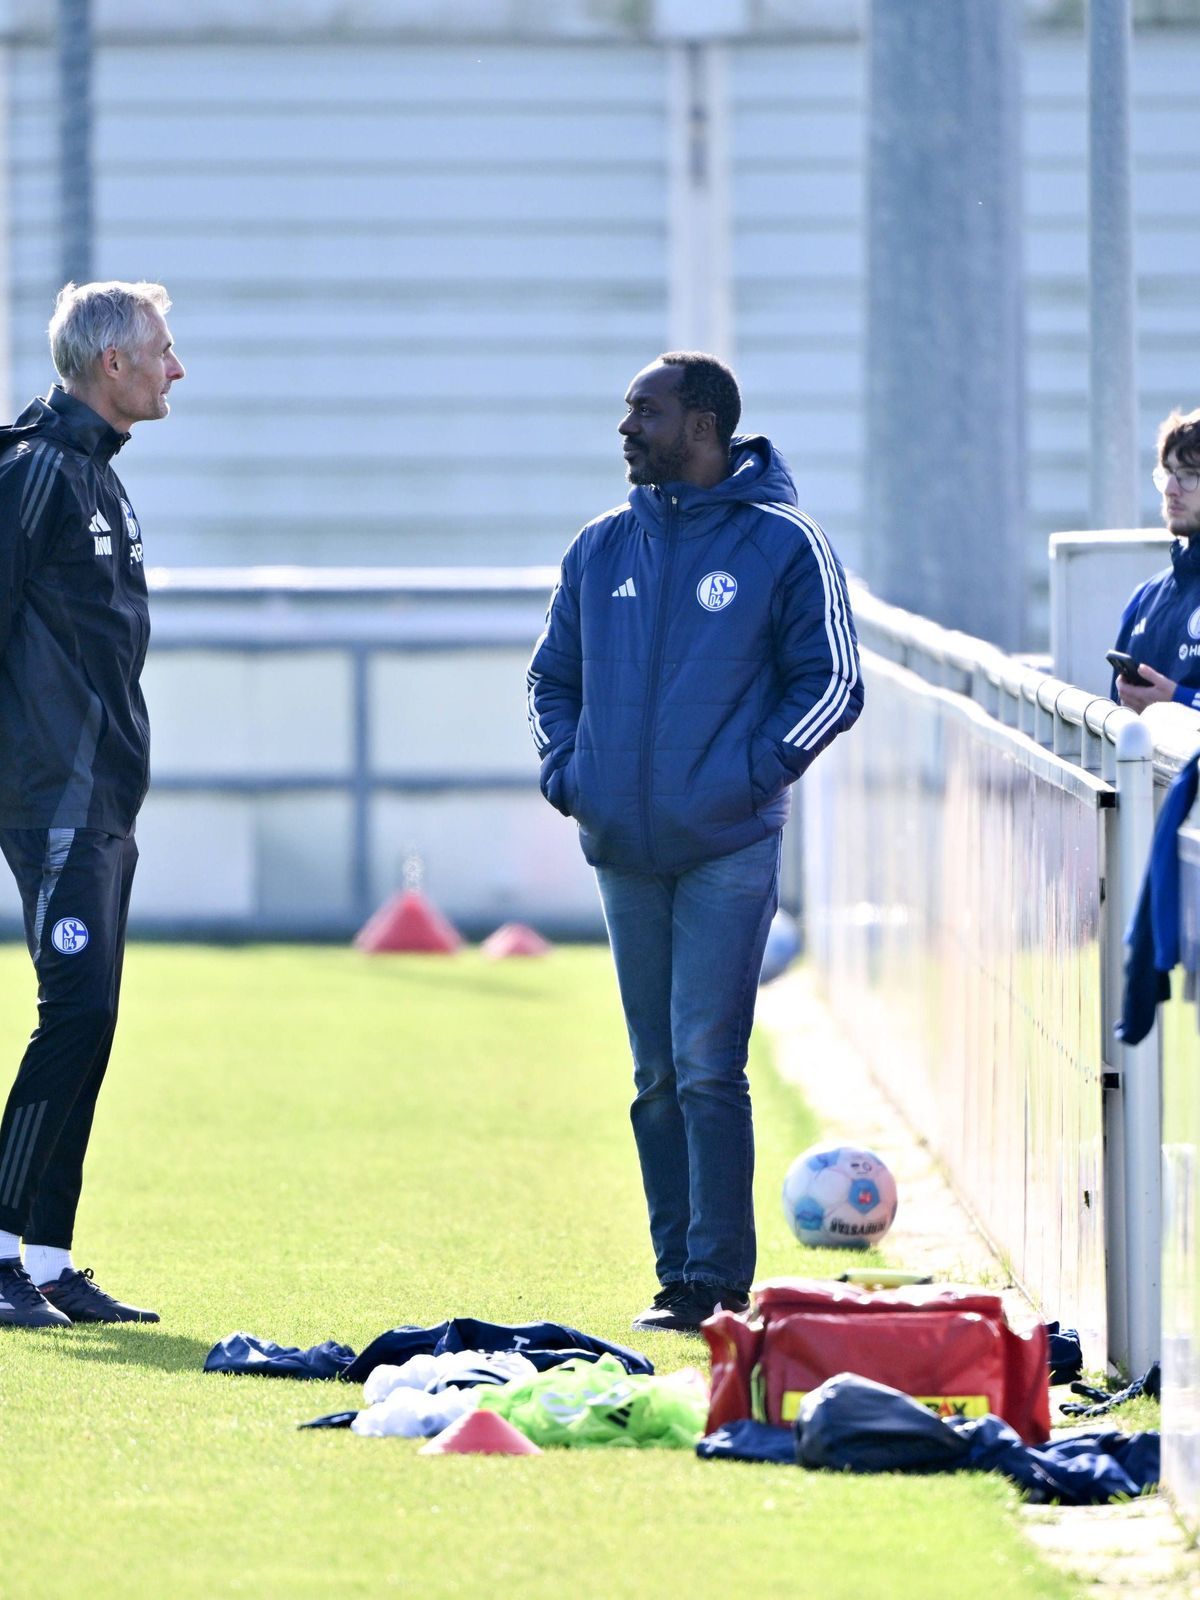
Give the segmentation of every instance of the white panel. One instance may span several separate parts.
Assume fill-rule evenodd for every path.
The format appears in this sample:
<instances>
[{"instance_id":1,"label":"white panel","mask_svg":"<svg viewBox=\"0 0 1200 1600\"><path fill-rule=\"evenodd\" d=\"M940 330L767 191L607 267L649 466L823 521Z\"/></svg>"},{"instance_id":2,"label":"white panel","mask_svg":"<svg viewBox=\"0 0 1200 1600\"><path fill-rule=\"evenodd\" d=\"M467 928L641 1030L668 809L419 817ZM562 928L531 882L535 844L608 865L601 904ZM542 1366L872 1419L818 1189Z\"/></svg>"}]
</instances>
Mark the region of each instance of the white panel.
<instances>
[{"instance_id":1,"label":"white panel","mask_svg":"<svg viewBox=\"0 0 1200 1600\"><path fill-rule=\"evenodd\" d=\"M227 358L250 362L257 352L284 361L294 347L332 360L340 352L340 370L331 375L346 384L360 415L367 407L407 405L410 410L436 409L436 401L412 388L390 395L378 391L396 387L387 370L396 365L402 377L411 357L428 357L440 351L464 373L463 391L455 396L456 407L482 406L461 358L474 352L482 365L509 363L509 394L520 380L521 362L531 355L576 354L579 364L602 359L627 376L644 364L646 349L658 350L663 344L662 307L654 291L636 295L631 286L617 298L598 285L566 292L549 286L535 301L512 285L503 296L497 285L487 305L458 296L410 285L405 293L369 287L336 303L323 303L306 293L284 303L268 294L233 302L206 286L171 283L175 303L169 319L192 378L221 370ZM18 348L24 361L49 361L44 331L52 302L46 292L26 290L16 297ZM564 394L555 409L604 406L608 397L591 386L585 392L576 374L577 394ZM317 416L328 410L327 395L287 395L290 407L307 406Z\"/></svg>"},{"instance_id":2,"label":"white panel","mask_svg":"<svg viewBox=\"0 0 1200 1600\"><path fill-rule=\"evenodd\" d=\"M157 651L150 649L144 682L153 735L153 771L156 776L308 774L345 774L350 768L352 748L350 664L341 652L298 651L243 654L214 651Z\"/></svg>"},{"instance_id":3,"label":"white panel","mask_svg":"<svg viewBox=\"0 0 1200 1600\"><path fill-rule=\"evenodd\" d=\"M154 526L153 561L162 566L218 566L241 562L326 566L419 565L471 567L483 560L498 565L555 565L581 523L575 507L563 515L506 513L440 518L379 517L331 527L329 518L272 517L241 520L223 512L177 516L169 482L164 480L155 495L139 494L138 511L143 528ZM589 509L610 505L620 497L602 484L588 499Z\"/></svg>"},{"instance_id":4,"label":"white panel","mask_svg":"<svg viewBox=\"0 0 1200 1600\"><path fill-rule=\"evenodd\" d=\"M520 649L460 652L390 653L375 656L371 668L371 760L376 770L417 775L462 770L465 758L468 775L479 779L498 774L529 777L535 769L525 703L525 672L533 640Z\"/></svg>"},{"instance_id":5,"label":"white panel","mask_svg":"<svg viewBox=\"0 0 1200 1600\"><path fill-rule=\"evenodd\" d=\"M528 474L529 427L520 415L500 414L496 400L427 405L406 398L387 400L373 394L370 409L355 415L346 396L347 408L324 415L329 401L310 401L294 442L276 458L280 473L292 470L292 462L320 473L322 464L298 453L297 445L311 431L320 438L322 452L335 462L357 462L361 470L374 472L377 461L392 469L406 456L462 472L465 442L487 447L472 451L472 462L494 468L507 466ZM200 387L194 367L184 387L173 390L171 419L162 426L141 426L119 460L121 472L139 506L149 477L210 467L216 453L234 472L262 471L262 398L248 393L224 404ZM578 471L610 475L616 493L622 469L617 431L620 396L640 354L632 352L622 367L614 365L604 386L610 396L608 407L572 410L573 398L564 396L561 410L537 423L537 446L547 457L569 457ZM185 360L190 351L178 345Z\"/></svg>"},{"instance_id":6,"label":"white panel","mask_svg":"<svg viewBox=\"0 0 1200 1600\"><path fill-rule=\"evenodd\" d=\"M789 163L766 161L740 173L732 195L735 224L749 225L766 220L777 222L782 218L820 218L825 222L863 226L865 199L859 179L858 164L839 159L814 159L801 170Z\"/></svg>"},{"instance_id":7,"label":"white panel","mask_svg":"<svg viewBox=\"0 0 1200 1600\"><path fill-rule=\"evenodd\" d=\"M534 789L529 795L501 794L382 797L372 807L375 845L372 869L373 896L379 902L405 884L405 862L415 856L423 869L423 888L448 916L496 926L508 920L561 920L602 932L602 921L593 876L579 849L576 826L553 810Z\"/></svg>"},{"instance_id":8,"label":"white panel","mask_svg":"<svg viewBox=\"0 0 1200 1600\"><path fill-rule=\"evenodd\" d=\"M160 561L295 560L479 560L556 560L574 529L623 494L614 433L627 380L666 341L663 63L657 48L595 44L191 43L185 48L101 42L97 86L97 275L161 277L175 297L171 327L190 373L166 428L141 432L121 467ZM18 198L15 388L23 397L51 381L43 334L57 278L55 143L57 89L50 52L24 51L11 140Z\"/></svg>"},{"instance_id":9,"label":"white panel","mask_svg":"<svg viewBox=\"0 0 1200 1600\"><path fill-rule=\"evenodd\" d=\"M822 156L831 150L840 153L859 150L863 137L863 123L859 107L840 101L815 102L804 91L803 80L797 80L792 101L760 102L750 98L740 107L735 124L734 161L752 163L757 152L789 152L793 157Z\"/></svg>"},{"instance_id":10,"label":"white panel","mask_svg":"<svg viewBox=\"0 0 1200 1600\"><path fill-rule=\"evenodd\" d=\"M654 181L632 183L624 164L590 173L583 184L573 162L568 172L543 166L506 167L481 185L477 171L430 171L427 165L347 163L337 169L288 165L275 170L240 169L234 182L228 166L160 170L121 166L113 162L98 183L97 206L114 230L140 226L161 201L191 227L210 219L221 227L260 223L265 216L307 218L312 227L332 231L365 225L419 226L458 225L467 217L473 225L509 227L522 218L550 218L556 226L594 226L597 217L621 217L627 226L661 230L665 203L664 184ZM48 174L36 174L23 186L29 213L36 220L53 221L57 199Z\"/></svg>"},{"instance_id":11,"label":"white panel","mask_svg":"<svg viewBox=\"0 0 1200 1600\"><path fill-rule=\"evenodd\" d=\"M135 50L140 83L153 87L139 98L160 113L224 113L232 108L292 118L313 112L340 119L348 102L357 106L444 111L449 106L528 113L532 105L545 114L575 116L592 103L617 111L655 103L661 83L656 53L634 47L486 43L428 44L384 40L379 45L293 41L198 48L147 44ZM100 51L95 88L97 107L105 114L120 112L129 103L129 49ZM53 97L54 83L46 58L29 74L18 99ZM286 51L287 71L278 70L281 55Z\"/></svg>"},{"instance_id":12,"label":"white panel","mask_svg":"<svg viewBox=\"0 0 1200 1600\"><path fill-rule=\"evenodd\" d=\"M299 106L275 115L262 114L254 107L231 107L215 115L188 106L145 109L142 102L126 102L108 112L100 106L95 133L95 156L102 165L128 158L129 149L151 149L162 142L168 116L175 122L174 135L202 152L206 164L331 162L334 158L353 166L360 151L418 166L430 162L492 169L515 163L611 162L629 147L651 148L661 135L661 115L657 106L600 108L533 105L507 109L502 117L488 111L434 107L424 114L407 106L365 111L356 104L327 109ZM16 139L31 142L37 134L20 126L26 113L16 109Z\"/></svg>"},{"instance_id":13,"label":"white panel","mask_svg":"<svg viewBox=\"0 0 1200 1600\"><path fill-rule=\"evenodd\" d=\"M253 396L261 407L262 395L301 396L327 402L334 394L365 405L405 401L422 408L469 397L476 408L486 401L510 404L528 397L554 394L594 409L609 408L614 432L623 414L622 397L636 367L629 368L640 352L628 345L617 349L560 347L469 351L377 345L348 357L346 351L324 343L255 347L249 344L227 350L214 361L203 344L188 348L176 327L172 330L189 375L171 402L182 409L193 394L211 402L216 395ZM514 393L514 362L521 362L521 393Z\"/></svg>"},{"instance_id":14,"label":"white panel","mask_svg":"<svg viewBox=\"0 0 1200 1600\"><path fill-rule=\"evenodd\" d=\"M793 42L772 41L765 43L748 42L737 47L738 72L731 85L737 104L759 105L794 101L799 94L809 106L843 108L848 103L860 100L865 90L863 55L857 41L835 42L806 41L801 49Z\"/></svg>"},{"instance_id":15,"label":"white panel","mask_svg":"<svg viewBox=\"0 0 1200 1600\"><path fill-rule=\"evenodd\" d=\"M741 281L749 283L757 279L845 278L857 294L862 292L862 275L865 269L864 236L858 228L849 224L802 222L790 219L770 226L745 227L739 234L734 254L735 268Z\"/></svg>"},{"instance_id":16,"label":"white panel","mask_svg":"<svg viewBox=\"0 0 1200 1600\"><path fill-rule=\"evenodd\" d=\"M274 921L303 926L322 920L331 922L354 918L351 885L352 807L347 795L296 794L265 796L256 802L254 814L258 908L259 914Z\"/></svg>"},{"instance_id":17,"label":"white panel","mask_svg":"<svg viewBox=\"0 0 1200 1600\"><path fill-rule=\"evenodd\" d=\"M354 462L327 463L324 471L313 461L276 459L277 478L265 478L259 467L226 463L219 476L191 468L170 473L166 490L187 506L211 491L215 483L226 490L241 522L252 526L262 512L273 517L305 516L338 519L330 531L342 540L357 518L390 518L401 523L430 514L443 518L479 511L491 501L515 512L525 496L527 477L519 463L483 464L469 473L446 470L442 464L424 465L419 471L399 462L388 462L365 474ZM539 489L542 514L558 512L571 526L606 508L581 499L591 480L587 470L543 473ZM147 495L142 491L134 499L143 515ZM149 521L148 539L152 542L154 520Z\"/></svg>"},{"instance_id":18,"label":"white panel","mask_svg":"<svg viewBox=\"0 0 1200 1600\"><path fill-rule=\"evenodd\" d=\"M457 232L434 232L415 225L405 229L361 228L352 233L326 234L301 229L257 228L164 232L145 222L139 230L97 228L95 271L102 277L132 278L148 273L178 294L203 259L205 279L235 293L254 293L266 285L280 293L318 281L329 286L328 293L354 292L360 284L446 283L477 284L483 274L532 286L542 279L589 284L626 275L631 256L641 262L632 284L643 287L661 247L616 223L592 230L532 229L501 233L465 228ZM29 235L13 244L14 273L24 278L54 273L58 242L51 236Z\"/></svg>"},{"instance_id":19,"label":"white panel","mask_svg":"<svg viewBox=\"0 0 1200 1600\"><path fill-rule=\"evenodd\" d=\"M152 791L138 820L137 835L140 859L131 902L130 929L136 936L139 918L178 922L250 918L256 911L256 857L253 800L215 795L156 794Z\"/></svg>"},{"instance_id":20,"label":"white panel","mask_svg":"<svg viewBox=\"0 0 1200 1600\"><path fill-rule=\"evenodd\" d=\"M619 471L607 468L609 398L666 339L664 59L657 45L296 42L101 46L98 71L100 272L166 276L178 302L172 325L192 371L168 429L141 435L122 467L164 559L329 559L326 522L336 500L359 559L555 559L572 528L621 496ZM729 47L737 346L749 425L780 433L783 449L809 472L803 489L816 512L855 538L862 492L846 462L861 449L863 392L862 237L867 90L860 42L773 40ZM1030 353L1030 570L1043 569L1042 530L1086 517L1086 448L1054 419L1086 409L1086 58L1080 34L1032 30L1024 49ZM1134 54L1141 412L1146 429L1173 404L1195 404L1200 361L1199 228L1177 200L1200 160L1200 29L1141 29ZM15 200L14 391L22 397L50 380L43 333L57 274L54 60L47 48L17 47L11 151ZM311 506L297 456L346 464ZM442 495L431 492L433 466L455 470Z\"/></svg>"}]
</instances>

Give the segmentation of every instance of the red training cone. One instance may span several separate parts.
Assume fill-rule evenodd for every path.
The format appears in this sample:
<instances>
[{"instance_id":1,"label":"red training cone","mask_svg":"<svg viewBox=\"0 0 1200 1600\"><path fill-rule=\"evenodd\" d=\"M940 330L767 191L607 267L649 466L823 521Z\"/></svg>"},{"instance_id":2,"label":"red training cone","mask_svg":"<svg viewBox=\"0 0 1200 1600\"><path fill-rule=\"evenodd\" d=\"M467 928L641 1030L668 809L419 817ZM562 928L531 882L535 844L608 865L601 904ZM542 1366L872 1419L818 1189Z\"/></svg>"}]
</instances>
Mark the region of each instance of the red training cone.
<instances>
[{"instance_id":1,"label":"red training cone","mask_svg":"<svg viewBox=\"0 0 1200 1600\"><path fill-rule=\"evenodd\" d=\"M543 956L551 952L552 946L532 928L523 923L506 923L491 934L481 945L481 952L490 959L500 959L515 956Z\"/></svg>"},{"instance_id":2,"label":"red training cone","mask_svg":"<svg viewBox=\"0 0 1200 1600\"><path fill-rule=\"evenodd\" d=\"M419 1454L481 1453L486 1454L519 1455L543 1454L541 1449L498 1413L484 1409L467 1412L420 1448Z\"/></svg>"},{"instance_id":3,"label":"red training cone","mask_svg":"<svg viewBox=\"0 0 1200 1600\"><path fill-rule=\"evenodd\" d=\"M456 929L418 890L411 889L392 895L360 929L353 942L356 949L369 953L413 952L432 953L453 953L461 947L462 940Z\"/></svg>"}]
</instances>

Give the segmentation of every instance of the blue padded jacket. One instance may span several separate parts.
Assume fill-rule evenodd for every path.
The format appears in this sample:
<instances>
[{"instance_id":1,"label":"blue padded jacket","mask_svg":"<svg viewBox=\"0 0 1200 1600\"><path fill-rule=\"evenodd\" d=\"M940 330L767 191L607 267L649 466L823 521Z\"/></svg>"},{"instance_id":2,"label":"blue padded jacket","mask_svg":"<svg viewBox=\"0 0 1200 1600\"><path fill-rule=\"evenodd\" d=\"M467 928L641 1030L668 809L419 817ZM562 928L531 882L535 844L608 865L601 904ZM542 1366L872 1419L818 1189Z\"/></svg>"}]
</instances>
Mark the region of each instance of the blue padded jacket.
<instances>
[{"instance_id":1,"label":"blue padded jacket","mask_svg":"<svg viewBox=\"0 0 1200 1600\"><path fill-rule=\"evenodd\" d=\"M1157 573L1134 591L1122 614L1115 647L1132 655L1139 664L1145 663L1177 683L1173 699L1193 709L1200 709L1200 538L1189 541L1176 540L1171 547L1171 567ZM1110 690L1110 698L1117 700L1115 673Z\"/></svg>"},{"instance_id":2,"label":"blue padded jacket","mask_svg":"<svg viewBox=\"0 0 1200 1600\"><path fill-rule=\"evenodd\" d=\"M677 871L746 846L782 829L790 810L789 787L823 748L858 717L863 699L856 640L843 570L820 527L798 511L791 472L767 439L745 436L732 440L730 476L709 490L682 483L634 488L628 502L588 523L569 547L528 672L528 709L546 800L577 822L588 862L655 872Z\"/></svg>"}]
</instances>

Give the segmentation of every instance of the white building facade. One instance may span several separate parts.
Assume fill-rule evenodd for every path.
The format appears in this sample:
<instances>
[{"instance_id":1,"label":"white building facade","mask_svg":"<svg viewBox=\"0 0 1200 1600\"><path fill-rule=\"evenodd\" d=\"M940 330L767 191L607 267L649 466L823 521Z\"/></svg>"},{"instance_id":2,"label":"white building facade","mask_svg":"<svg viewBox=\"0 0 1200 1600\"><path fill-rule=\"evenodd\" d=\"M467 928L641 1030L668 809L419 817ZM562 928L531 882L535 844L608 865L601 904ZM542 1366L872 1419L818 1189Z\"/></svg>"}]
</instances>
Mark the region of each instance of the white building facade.
<instances>
[{"instance_id":1,"label":"white building facade","mask_svg":"<svg viewBox=\"0 0 1200 1600\"><path fill-rule=\"evenodd\" d=\"M869 464L864 463L864 5L814 0L721 0L618 4L616 0L462 0L436 9L402 0L159 3L95 0L95 276L161 278L174 296L173 329L190 372L169 427L140 435L126 468L156 565L553 563L579 524L623 496L615 430L628 377L663 347L706 344L734 361L746 395L746 426L771 433L794 466L803 502L855 566L871 525ZM1024 54L1029 563L1035 634L1045 635L1045 534L1087 524L1086 57L1077 4L1031 4ZM1200 238L1190 209L1179 204L1200 150L1200 29L1195 5L1139 6L1133 104L1141 435L1149 468L1154 425L1170 407L1200 401ZM0 250L1 387L9 411L51 380L43 332L59 277L56 56L49 7L33 0L0 5L0 119L7 232ZM1154 521L1156 500L1147 481L1143 515Z\"/></svg>"}]
</instances>

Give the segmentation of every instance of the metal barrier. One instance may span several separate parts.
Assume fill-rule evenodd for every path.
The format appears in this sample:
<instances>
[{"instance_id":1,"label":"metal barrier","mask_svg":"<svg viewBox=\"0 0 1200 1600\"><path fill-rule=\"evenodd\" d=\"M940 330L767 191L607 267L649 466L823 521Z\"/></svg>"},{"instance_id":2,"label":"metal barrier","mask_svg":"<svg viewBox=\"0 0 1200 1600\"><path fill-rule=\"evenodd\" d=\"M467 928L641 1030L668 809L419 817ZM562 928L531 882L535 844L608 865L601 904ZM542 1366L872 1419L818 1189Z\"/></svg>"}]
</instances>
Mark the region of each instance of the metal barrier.
<instances>
[{"instance_id":1,"label":"metal barrier","mask_svg":"<svg viewBox=\"0 0 1200 1600\"><path fill-rule=\"evenodd\" d=\"M1113 1039L1122 967L1122 936L1140 881L1153 825L1153 748L1143 719L977 641L891 607L854 588L868 699L859 729L824 754L805 780L806 903L810 948L836 1006L885 1087L943 1161L983 1227L1045 1312L1080 1325L1091 1359L1138 1367L1158 1351L1160 1106L1157 1040L1126 1050Z\"/></svg>"},{"instance_id":2,"label":"metal barrier","mask_svg":"<svg viewBox=\"0 0 1200 1600\"><path fill-rule=\"evenodd\" d=\"M1200 815L1194 810L1178 837L1183 985L1161 1009L1163 1052L1163 1436L1163 1472L1175 1502L1194 1533L1200 1532L1200 1021L1195 1000L1200 990Z\"/></svg>"}]
</instances>

